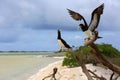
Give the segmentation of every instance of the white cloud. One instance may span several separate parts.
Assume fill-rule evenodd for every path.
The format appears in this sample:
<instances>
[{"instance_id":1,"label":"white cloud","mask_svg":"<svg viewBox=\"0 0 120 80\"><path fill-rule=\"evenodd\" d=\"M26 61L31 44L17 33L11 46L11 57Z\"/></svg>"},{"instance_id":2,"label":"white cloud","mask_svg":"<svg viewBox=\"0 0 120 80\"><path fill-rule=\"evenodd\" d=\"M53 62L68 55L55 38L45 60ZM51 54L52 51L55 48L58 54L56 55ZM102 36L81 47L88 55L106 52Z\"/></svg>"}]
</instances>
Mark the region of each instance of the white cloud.
<instances>
[{"instance_id":1,"label":"white cloud","mask_svg":"<svg viewBox=\"0 0 120 80\"><path fill-rule=\"evenodd\" d=\"M75 35L75 39L81 39L82 37L77 35L76 37Z\"/></svg>"},{"instance_id":2,"label":"white cloud","mask_svg":"<svg viewBox=\"0 0 120 80\"><path fill-rule=\"evenodd\" d=\"M69 45L75 45L77 46L82 45L83 41L82 39L84 36L85 38L84 33L81 33L77 32L77 26L78 26L80 22L78 22L72 19L66 9L68 8L78 12L84 16L88 23L90 22L91 16L91 12L98 6L103 3L105 4L105 7L103 15L101 16L101 20L98 28L100 28L97 30L101 30L105 31L104 34L100 35L101 36L106 37L100 40L102 42L107 42L107 41L118 47L119 40L116 35L118 35L118 33L114 31L120 30L119 24L120 20L120 16L118 16L120 13L120 4L119 6L120 1L118 0L75 0L77 1L73 0L11 0L13 1L7 0L0 0L0 44L2 45L0 48L1 49L4 47L5 50L10 49L18 49L25 50L25 49L39 50L39 46L42 49L47 47L50 51L51 47L46 44L52 43L50 44L55 46L53 48L52 46L52 50L58 48L57 42L56 39L56 35L57 33L55 32L51 34L46 32L48 29L52 30L54 29L55 31L60 28L61 29L65 31L65 34L63 34L63 38L71 44ZM49 40L47 37L44 37L49 35L47 34L52 35L54 35L51 37L49 36ZM41 42L41 40L45 41L44 43L45 45ZM106 32L106 30L110 31L111 32ZM118 39L116 40L112 40L116 38ZM41 44L43 46L41 46L37 44ZM32 46L35 47L32 49L31 45ZM115 36L113 37L111 39L111 36ZM16 48L14 47L17 45L18 45ZM66 32L66 31L70 31L71 32ZM7 45L8 43L9 45L9 46ZM30 45L30 49L29 47Z\"/></svg>"},{"instance_id":3,"label":"white cloud","mask_svg":"<svg viewBox=\"0 0 120 80\"><path fill-rule=\"evenodd\" d=\"M118 4L120 1L118 0L113 1L109 0L103 1L105 0L95 0L87 1L89 0L78 1L70 0L72 1L66 0L67 1L59 0L50 0L52 1L46 0L28 0L30 1L20 0L21 1L16 0L12 1L7 0L5 1L0 1L2 3L0 6L0 12L1 10L0 16L4 18L4 25L1 26L8 26L12 27L11 25L18 23L26 27L30 26L31 28L33 27L37 27L34 25L38 25L43 28L42 24L55 25L56 27L54 28L58 28L57 27L56 25L61 25L65 27L70 26L71 29L75 29L74 26L76 26L80 23L75 21L69 16L69 15L66 9L68 8L76 11L82 14L86 19L89 24L91 17L91 12L98 6L103 3L105 3L105 7L103 15L101 17L100 26L103 26L99 28L103 30L105 30L103 29L110 30L109 25L112 29L116 30L120 29L119 27L119 23L120 19L118 15L119 13L120 5ZM44 27L45 29L48 27ZM112 27L114 26L115 28Z\"/></svg>"}]
</instances>

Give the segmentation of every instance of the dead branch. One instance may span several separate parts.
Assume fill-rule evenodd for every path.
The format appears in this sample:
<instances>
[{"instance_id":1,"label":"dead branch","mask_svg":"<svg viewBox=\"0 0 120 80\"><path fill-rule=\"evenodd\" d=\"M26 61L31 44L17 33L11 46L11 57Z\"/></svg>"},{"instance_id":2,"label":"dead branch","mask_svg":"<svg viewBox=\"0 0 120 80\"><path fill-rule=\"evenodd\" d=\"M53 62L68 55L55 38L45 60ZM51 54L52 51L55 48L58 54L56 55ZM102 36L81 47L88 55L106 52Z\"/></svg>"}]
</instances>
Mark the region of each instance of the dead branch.
<instances>
[{"instance_id":1,"label":"dead branch","mask_svg":"<svg viewBox=\"0 0 120 80\"><path fill-rule=\"evenodd\" d=\"M118 73L120 76L120 67L116 66L118 65L113 64L107 60L107 59L103 57L96 45L95 46L94 42L98 37L98 32L95 32L94 36L93 34L93 39L92 39L89 41L85 41L84 45L85 43L85 46L89 46L88 45L92 48L92 54L94 54L103 65L107 67L114 72Z\"/></svg>"},{"instance_id":2,"label":"dead branch","mask_svg":"<svg viewBox=\"0 0 120 80\"><path fill-rule=\"evenodd\" d=\"M110 77L110 80L112 80L115 73L113 72Z\"/></svg>"},{"instance_id":3,"label":"dead branch","mask_svg":"<svg viewBox=\"0 0 120 80\"><path fill-rule=\"evenodd\" d=\"M89 80L93 80L92 76L91 76L86 67L85 64L81 58L80 60L80 57L76 54L74 54L76 53L72 50L67 51L74 57L77 63L81 66L82 70L85 74L88 79Z\"/></svg>"},{"instance_id":4,"label":"dead branch","mask_svg":"<svg viewBox=\"0 0 120 80\"><path fill-rule=\"evenodd\" d=\"M119 79L117 78L120 77L120 75L118 75L113 79L113 76L116 74L113 72L110 77L110 80L115 80Z\"/></svg>"},{"instance_id":5,"label":"dead branch","mask_svg":"<svg viewBox=\"0 0 120 80\"><path fill-rule=\"evenodd\" d=\"M120 73L120 67L116 66L118 65L113 64L110 62L105 58L104 58L100 52L95 44L94 43L90 45L92 48L92 54L94 54L102 64L106 66L114 72L118 73L119 75Z\"/></svg>"},{"instance_id":6,"label":"dead branch","mask_svg":"<svg viewBox=\"0 0 120 80\"><path fill-rule=\"evenodd\" d=\"M101 63L110 69L114 72L118 73L120 75L120 67L118 67L118 66L113 64L107 60L107 59L103 57L96 45L95 46L94 41L96 41L98 37L98 32L97 31L93 32L95 33L92 38L91 40L90 38L90 40L86 38L84 44L85 46L89 46L88 45L92 48L92 52L90 53L94 54ZM105 78L101 76L101 77L98 76L92 72L87 70L86 66L85 65L85 64L82 59L81 60L77 54L74 54L76 53L72 50L68 50L67 52L69 52L75 59L81 67L86 76L87 76L88 80L93 80L92 76L89 74L92 73L95 77L96 78L102 80L107 80ZM118 76L114 79L116 80L118 79L116 78L120 77Z\"/></svg>"},{"instance_id":7,"label":"dead branch","mask_svg":"<svg viewBox=\"0 0 120 80\"><path fill-rule=\"evenodd\" d=\"M96 74L90 70L88 70L90 73L94 75L93 77L100 80L108 80L106 79L102 76L100 77Z\"/></svg>"},{"instance_id":8,"label":"dead branch","mask_svg":"<svg viewBox=\"0 0 120 80\"><path fill-rule=\"evenodd\" d=\"M113 79L115 80L119 79L117 78L120 77L120 75L117 76Z\"/></svg>"},{"instance_id":9,"label":"dead branch","mask_svg":"<svg viewBox=\"0 0 120 80\"><path fill-rule=\"evenodd\" d=\"M43 78L42 80L46 80L44 79L51 77L51 79L54 78L52 79L56 80L56 77L55 76L57 72L57 68L55 68L57 67L53 68L53 73Z\"/></svg>"}]
</instances>

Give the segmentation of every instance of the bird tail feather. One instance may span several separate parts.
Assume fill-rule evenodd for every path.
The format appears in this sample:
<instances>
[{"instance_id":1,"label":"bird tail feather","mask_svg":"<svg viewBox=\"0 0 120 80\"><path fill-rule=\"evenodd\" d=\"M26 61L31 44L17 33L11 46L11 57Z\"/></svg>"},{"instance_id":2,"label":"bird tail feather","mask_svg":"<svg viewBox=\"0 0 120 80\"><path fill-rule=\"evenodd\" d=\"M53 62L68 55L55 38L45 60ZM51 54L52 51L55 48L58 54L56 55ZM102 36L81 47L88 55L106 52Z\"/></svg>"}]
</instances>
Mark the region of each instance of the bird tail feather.
<instances>
[{"instance_id":1,"label":"bird tail feather","mask_svg":"<svg viewBox=\"0 0 120 80\"><path fill-rule=\"evenodd\" d=\"M99 36L97 37L98 39L102 38L104 38Z\"/></svg>"}]
</instances>

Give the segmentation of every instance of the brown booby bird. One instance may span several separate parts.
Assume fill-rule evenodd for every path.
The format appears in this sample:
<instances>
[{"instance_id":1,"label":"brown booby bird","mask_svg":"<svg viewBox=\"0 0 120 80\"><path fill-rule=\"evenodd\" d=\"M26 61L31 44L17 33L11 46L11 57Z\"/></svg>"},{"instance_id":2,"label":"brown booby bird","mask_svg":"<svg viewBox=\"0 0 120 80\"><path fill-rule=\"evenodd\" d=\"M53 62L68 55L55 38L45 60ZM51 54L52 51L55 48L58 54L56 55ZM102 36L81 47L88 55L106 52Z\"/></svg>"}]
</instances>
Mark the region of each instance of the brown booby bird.
<instances>
[{"instance_id":1,"label":"brown booby bird","mask_svg":"<svg viewBox=\"0 0 120 80\"><path fill-rule=\"evenodd\" d=\"M67 9L69 13L74 20L79 21L83 20L84 24L79 24L79 25L83 32L85 32L85 33L89 39L90 38L91 38L94 33L96 30L98 26L100 20L100 16L103 14L104 4L101 4L100 6L93 10L92 14L91 15L91 20L89 26L88 25L84 17L80 14L76 12L69 9ZM97 38L101 38L103 37L99 37Z\"/></svg>"},{"instance_id":2,"label":"brown booby bird","mask_svg":"<svg viewBox=\"0 0 120 80\"><path fill-rule=\"evenodd\" d=\"M62 40L61 33L61 32L58 28L58 34L57 38L58 44L59 44L61 48L60 51L62 51L66 49L69 50L71 50L71 48L67 42L63 39Z\"/></svg>"}]
</instances>

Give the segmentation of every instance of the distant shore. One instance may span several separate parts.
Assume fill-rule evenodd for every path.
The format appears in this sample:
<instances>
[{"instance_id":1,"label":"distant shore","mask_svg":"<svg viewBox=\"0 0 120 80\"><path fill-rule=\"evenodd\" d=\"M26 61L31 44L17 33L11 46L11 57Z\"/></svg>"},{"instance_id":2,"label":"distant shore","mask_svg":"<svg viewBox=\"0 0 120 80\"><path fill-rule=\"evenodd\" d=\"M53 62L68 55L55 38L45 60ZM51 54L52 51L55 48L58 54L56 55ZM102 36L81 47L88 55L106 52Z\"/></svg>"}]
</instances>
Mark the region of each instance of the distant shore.
<instances>
[{"instance_id":1,"label":"distant shore","mask_svg":"<svg viewBox=\"0 0 120 80\"><path fill-rule=\"evenodd\" d=\"M38 73L35 74L28 79L26 80L41 80L52 73L53 72L53 68L56 68L54 67L58 68L58 73L56 75L57 80L87 80L87 78L83 72L82 71L81 67L71 68L63 67L62 64L62 60L55 62L50 64L44 68L39 70ZM112 71L108 69L97 66L93 66L92 64L88 64L86 65L89 70L90 68L90 70L95 72L96 73L100 76L102 76L106 78L108 80L109 80L110 76L112 73ZM51 77L47 78L44 80L50 80ZM117 79L120 80L120 78Z\"/></svg>"},{"instance_id":2,"label":"distant shore","mask_svg":"<svg viewBox=\"0 0 120 80\"><path fill-rule=\"evenodd\" d=\"M42 51L29 51L31 52L27 51L2 51L4 52L0 52L0 56L1 56L14 55L12 56L17 55L39 55L37 56L42 55L45 57L58 57L56 56L60 57L65 55L62 53L49 52L45 51L44 52Z\"/></svg>"}]
</instances>

